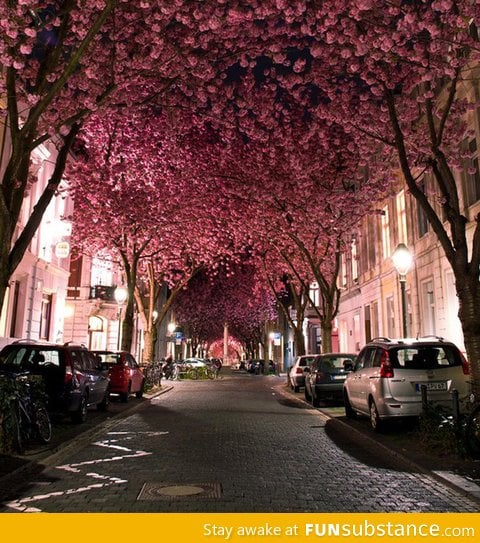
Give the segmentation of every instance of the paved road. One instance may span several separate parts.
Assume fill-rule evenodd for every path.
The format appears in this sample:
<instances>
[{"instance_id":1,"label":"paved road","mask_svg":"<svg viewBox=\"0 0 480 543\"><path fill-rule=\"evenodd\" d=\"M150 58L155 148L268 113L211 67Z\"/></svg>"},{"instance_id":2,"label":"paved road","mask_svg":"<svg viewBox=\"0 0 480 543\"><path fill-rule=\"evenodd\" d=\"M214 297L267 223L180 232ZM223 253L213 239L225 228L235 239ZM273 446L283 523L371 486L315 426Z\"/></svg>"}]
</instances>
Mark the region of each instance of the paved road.
<instances>
[{"instance_id":1,"label":"paved road","mask_svg":"<svg viewBox=\"0 0 480 543\"><path fill-rule=\"evenodd\" d=\"M175 382L171 391L155 398L143 409L117 421L89 440L79 440L77 447L54 464L46 468L20 490L13 490L0 508L2 512L34 511L61 512L329 512L343 511L360 512L417 511L430 512L479 511L476 503L424 474L410 473L349 442L332 441L325 429L327 417L282 393L284 382L275 376L233 375L214 381L197 381Z\"/></svg>"}]
</instances>

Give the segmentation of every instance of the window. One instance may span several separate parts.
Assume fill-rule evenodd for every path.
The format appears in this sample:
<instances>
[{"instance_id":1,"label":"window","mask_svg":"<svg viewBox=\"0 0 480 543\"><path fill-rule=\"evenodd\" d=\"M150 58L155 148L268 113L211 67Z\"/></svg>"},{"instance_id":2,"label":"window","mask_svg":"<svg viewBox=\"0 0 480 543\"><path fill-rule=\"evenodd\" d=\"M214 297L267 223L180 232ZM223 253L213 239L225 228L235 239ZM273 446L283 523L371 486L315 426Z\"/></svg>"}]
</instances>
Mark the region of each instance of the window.
<instances>
[{"instance_id":1,"label":"window","mask_svg":"<svg viewBox=\"0 0 480 543\"><path fill-rule=\"evenodd\" d=\"M368 261L369 267L374 267L376 263L376 249L375 244L376 236L375 234L376 230L375 225L376 227L376 222L375 218L368 220L368 234L367 238L368 250Z\"/></svg>"},{"instance_id":2,"label":"window","mask_svg":"<svg viewBox=\"0 0 480 543\"><path fill-rule=\"evenodd\" d=\"M340 286L342 287L346 287L347 283L347 265L345 252L341 254L340 273Z\"/></svg>"},{"instance_id":3,"label":"window","mask_svg":"<svg viewBox=\"0 0 480 543\"><path fill-rule=\"evenodd\" d=\"M395 318L394 307L393 296L386 297L386 306L387 328L387 333L388 337L395 337Z\"/></svg>"},{"instance_id":4,"label":"window","mask_svg":"<svg viewBox=\"0 0 480 543\"><path fill-rule=\"evenodd\" d=\"M423 335L436 335L435 314L435 301L433 281L424 281L421 286L421 293L422 299L421 303L422 309L422 331Z\"/></svg>"},{"instance_id":5,"label":"window","mask_svg":"<svg viewBox=\"0 0 480 543\"><path fill-rule=\"evenodd\" d=\"M41 307L40 329L39 334L39 338L43 340L48 340L49 338L51 321L52 305L52 295L43 294L42 298Z\"/></svg>"},{"instance_id":6,"label":"window","mask_svg":"<svg viewBox=\"0 0 480 543\"><path fill-rule=\"evenodd\" d=\"M111 262L99 259L100 258L93 258L92 262L91 275L91 285L98 285L111 286L113 282L113 275L111 267Z\"/></svg>"},{"instance_id":7,"label":"window","mask_svg":"<svg viewBox=\"0 0 480 543\"><path fill-rule=\"evenodd\" d=\"M423 209L418 202L416 202L417 214L417 219L418 237L420 238L427 234L429 230L429 223L426 215ZM422 181L423 182L419 183L419 188L426 194L426 181L424 177Z\"/></svg>"},{"instance_id":8,"label":"window","mask_svg":"<svg viewBox=\"0 0 480 543\"><path fill-rule=\"evenodd\" d=\"M389 210L387 205L382 209L381 222L382 240L382 244L383 258L386 259L390 257L391 253L390 231L389 216Z\"/></svg>"},{"instance_id":9,"label":"window","mask_svg":"<svg viewBox=\"0 0 480 543\"><path fill-rule=\"evenodd\" d=\"M355 239L354 239L351 244L351 263L352 279L355 283L358 282L358 262L357 247L357 243Z\"/></svg>"},{"instance_id":10,"label":"window","mask_svg":"<svg viewBox=\"0 0 480 543\"><path fill-rule=\"evenodd\" d=\"M403 190L397 194L396 199L397 225L398 223L398 243L407 243L407 231L406 218L405 195L405 191Z\"/></svg>"},{"instance_id":11,"label":"window","mask_svg":"<svg viewBox=\"0 0 480 543\"><path fill-rule=\"evenodd\" d=\"M471 157L465 161L464 169L465 189L465 202L466 206L470 206L479 200L480 200L480 179L479 156L476 138L473 138L468 144L468 150Z\"/></svg>"},{"instance_id":12,"label":"window","mask_svg":"<svg viewBox=\"0 0 480 543\"><path fill-rule=\"evenodd\" d=\"M374 301L371 305L371 328L372 336L375 337L379 336L379 323L378 306L378 302Z\"/></svg>"},{"instance_id":13,"label":"window","mask_svg":"<svg viewBox=\"0 0 480 543\"><path fill-rule=\"evenodd\" d=\"M12 311L10 325L10 337L17 337L17 321L19 314L18 308L19 306L20 282L15 280L12 289L13 290L12 297Z\"/></svg>"},{"instance_id":14,"label":"window","mask_svg":"<svg viewBox=\"0 0 480 543\"><path fill-rule=\"evenodd\" d=\"M310 284L309 293L310 300L312 301L314 306L317 307L319 306L319 294L318 283L314 282Z\"/></svg>"},{"instance_id":15,"label":"window","mask_svg":"<svg viewBox=\"0 0 480 543\"><path fill-rule=\"evenodd\" d=\"M364 309L365 329L365 339L367 343L371 341L372 337L371 326L371 322L370 305L366 305Z\"/></svg>"}]
</instances>

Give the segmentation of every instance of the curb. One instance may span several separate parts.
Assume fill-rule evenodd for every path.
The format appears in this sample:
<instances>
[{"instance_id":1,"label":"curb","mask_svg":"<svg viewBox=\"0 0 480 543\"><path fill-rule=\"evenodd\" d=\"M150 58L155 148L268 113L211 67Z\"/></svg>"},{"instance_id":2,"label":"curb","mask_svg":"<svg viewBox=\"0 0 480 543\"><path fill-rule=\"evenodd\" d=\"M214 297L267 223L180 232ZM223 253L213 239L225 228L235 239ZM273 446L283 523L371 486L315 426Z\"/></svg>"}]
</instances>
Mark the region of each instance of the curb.
<instances>
[{"instance_id":1,"label":"curb","mask_svg":"<svg viewBox=\"0 0 480 543\"><path fill-rule=\"evenodd\" d=\"M426 475L466 496L480 504L480 486L467 479L452 472L434 471L424 467L393 449L355 428L322 410L321 408L314 408L305 399L292 396L295 400L310 407L315 412L320 415L333 427L334 431L342 432L344 434L353 435L355 440L362 442L364 446L381 450L383 454L387 455L395 462L402 465L409 471ZM275 387L282 396L291 398L292 394L282 386Z\"/></svg>"},{"instance_id":2,"label":"curb","mask_svg":"<svg viewBox=\"0 0 480 543\"><path fill-rule=\"evenodd\" d=\"M103 421L97 425L82 432L71 439L60 444L52 450L48 450L45 454L40 453L23 465L0 478L0 493L9 488L9 482L13 481L18 478L22 478L27 475L37 470L39 466L49 467L59 462L62 458L78 448L84 443L88 441L112 427L121 419L145 408L149 405L151 400L170 391L174 388L172 384L152 394L144 394L144 397L147 401L140 403L124 410Z\"/></svg>"}]
</instances>

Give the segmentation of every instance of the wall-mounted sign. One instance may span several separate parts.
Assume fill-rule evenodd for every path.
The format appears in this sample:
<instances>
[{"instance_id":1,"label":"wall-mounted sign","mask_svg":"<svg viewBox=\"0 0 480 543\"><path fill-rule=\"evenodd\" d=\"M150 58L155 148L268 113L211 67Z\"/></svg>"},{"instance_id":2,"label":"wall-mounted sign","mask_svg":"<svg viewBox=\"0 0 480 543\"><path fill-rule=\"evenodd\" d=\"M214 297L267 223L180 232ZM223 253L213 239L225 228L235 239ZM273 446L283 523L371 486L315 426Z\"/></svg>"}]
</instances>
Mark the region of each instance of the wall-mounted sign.
<instances>
[{"instance_id":1,"label":"wall-mounted sign","mask_svg":"<svg viewBox=\"0 0 480 543\"><path fill-rule=\"evenodd\" d=\"M57 258L66 258L69 256L70 252L70 247L69 243L65 241L61 241L56 244L55 249L55 254Z\"/></svg>"}]
</instances>

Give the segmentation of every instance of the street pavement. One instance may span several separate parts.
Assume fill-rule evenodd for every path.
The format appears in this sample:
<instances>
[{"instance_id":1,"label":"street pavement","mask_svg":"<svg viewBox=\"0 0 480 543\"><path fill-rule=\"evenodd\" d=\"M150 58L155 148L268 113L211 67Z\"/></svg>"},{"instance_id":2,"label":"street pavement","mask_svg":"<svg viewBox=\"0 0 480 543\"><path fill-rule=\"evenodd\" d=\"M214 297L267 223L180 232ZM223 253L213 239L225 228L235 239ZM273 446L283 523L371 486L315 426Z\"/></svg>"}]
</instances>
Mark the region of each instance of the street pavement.
<instances>
[{"instance_id":1,"label":"street pavement","mask_svg":"<svg viewBox=\"0 0 480 543\"><path fill-rule=\"evenodd\" d=\"M285 380L275 376L260 376L224 371L219 380L173 382L170 389L164 388L163 393L137 405L121 417L109 419L43 459L36 473L26 473L21 484L11 484L3 488L0 512L350 512L478 512L479 500L395 456L390 456L367 440L362 443L349 435L333 440L326 430L331 418L285 392Z\"/></svg>"}]
</instances>

